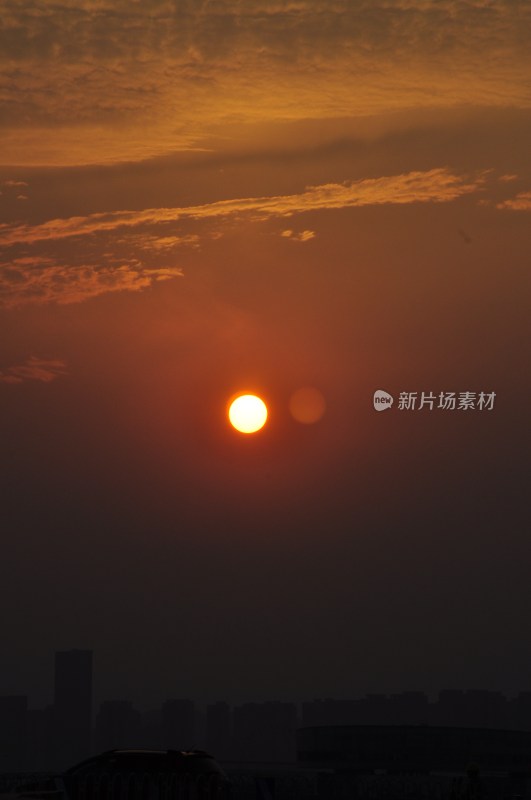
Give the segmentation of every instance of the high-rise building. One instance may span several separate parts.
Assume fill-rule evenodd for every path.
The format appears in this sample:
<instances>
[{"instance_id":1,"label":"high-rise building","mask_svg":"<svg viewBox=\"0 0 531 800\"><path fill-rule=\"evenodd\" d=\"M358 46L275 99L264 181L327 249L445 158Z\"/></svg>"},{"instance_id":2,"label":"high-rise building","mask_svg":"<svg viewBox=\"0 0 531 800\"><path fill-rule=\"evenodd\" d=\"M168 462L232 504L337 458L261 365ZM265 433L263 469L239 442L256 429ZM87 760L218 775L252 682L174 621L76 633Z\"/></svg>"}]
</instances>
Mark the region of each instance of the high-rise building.
<instances>
[{"instance_id":1,"label":"high-rise building","mask_svg":"<svg viewBox=\"0 0 531 800\"><path fill-rule=\"evenodd\" d=\"M123 749L139 747L146 744L141 739L141 717L139 713L133 706L131 702L123 700L111 700L101 703L96 719L95 734L97 749L102 751L114 749Z\"/></svg>"},{"instance_id":2,"label":"high-rise building","mask_svg":"<svg viewBox=\"0 0 531 800\"><path fill-rule=\"evenodd\" d=\"M92 693L92 651L82 650L56 651L55 661L54 714L55 722L56 766L62 769L66 768L91 755Z\"/></svg>"},{"instance_id":3,"label":"high-rise building","mask_svg":"<svg viewBox=\"0 0 531 800\"><path fill-rule=\"evenodd\" d=\"M206 744L207 750L219 760L229 760L231 753L231 710L228 704L220 701L207 706L206 713Z\"/></svg>"},{"instance_id":4,"label":"high-rise building","mask_svg":"<svg viewBox=\"0 0 531 800\"><path fill-rule=\"evenodd\" d=\"M54 739L55 735L53 706L48 706L43 709L28 709L27 716L28 725L27 746L27 771L46 772L53 770L55 764Z\"/></svg>"},{"instance_id":5,"label":"high-rise building","mask_svg":"<svg viewBox=\"0 0 531 800\"><path fill-rule=\"evenodd\" d=\"M5 696L0 698L0 772L16 772L26 770L27 754L27 696Z\"/></svg>"},{"instance_id":6,"label":"high-rise building","mask_svg":"<svg viewBox=\"0 0 531 800\"><path fill-rule=\"evenodd\" d=\"M295 704L271 701L263 703L247 703L235 708L234 713L233 740L236 758L241 761L254 761L291 762L295 760L296 748L297 710Z\"/></svg>"},{"instance_id":7,"label":"high-rise building","mask_svg":"<svg viewBox=\"0 0 531 800\"><path fill-rule=\"evenodd\" d=\"M193 748L195 743L196 729L195 720L195 706L193 701L185 699L172 699L164 702L161 709L162 723L162 747L179 750L184 750Z\"/></svg>"}]
</instances>

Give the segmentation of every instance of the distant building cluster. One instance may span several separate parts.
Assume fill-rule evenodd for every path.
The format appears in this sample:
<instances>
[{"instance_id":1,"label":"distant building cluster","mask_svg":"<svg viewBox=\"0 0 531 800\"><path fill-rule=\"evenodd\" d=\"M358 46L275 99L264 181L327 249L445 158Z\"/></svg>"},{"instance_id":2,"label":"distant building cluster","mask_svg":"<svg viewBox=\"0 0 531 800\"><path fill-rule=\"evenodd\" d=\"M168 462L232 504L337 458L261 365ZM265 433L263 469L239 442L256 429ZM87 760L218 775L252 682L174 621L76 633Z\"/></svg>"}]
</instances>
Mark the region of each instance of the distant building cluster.
<instances>
[{"instance_id":1,"label":"distant building cluster","mask_svg":"<svg viewBox=\"0 0 531 800\"><path fill-rule=\"evenodd\" d=\"M297 756L296 729L321 726L416 726L481 728L531 731L531 692L523 692L510 700L502 692L473 690L465 691L443 690L436 701L431 703L425 693L412 691L387 695L371 694L352 700L324 699L303 702L300 707L290 702L246 703L233 707L223 700L199 709L192 699L167 699L160 708L149 711L139 711L126 699L110 699L102 702L94 716L93 709L93 662L91 650L69 650L55 653L54 705L43 709L29 709L26 696L0 696L0 772L17 772L62 770L94 754L110 749L138 747L183 750L203 747L222 762L254 762L295 763Z\"/></svg>"}]
</instances>

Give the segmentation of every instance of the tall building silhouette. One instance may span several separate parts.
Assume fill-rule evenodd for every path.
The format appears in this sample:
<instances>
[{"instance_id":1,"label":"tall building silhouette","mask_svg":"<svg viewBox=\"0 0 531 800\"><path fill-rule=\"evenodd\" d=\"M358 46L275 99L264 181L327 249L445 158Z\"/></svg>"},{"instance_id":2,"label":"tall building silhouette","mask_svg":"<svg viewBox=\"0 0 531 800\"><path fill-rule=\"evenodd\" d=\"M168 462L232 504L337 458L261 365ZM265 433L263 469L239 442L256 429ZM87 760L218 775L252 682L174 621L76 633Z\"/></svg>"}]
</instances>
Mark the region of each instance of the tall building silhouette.
<instances>
[{"instance_id":1,"label":"tall building silhouette","mask_svg":"<svg viewBox=\"0 0 531 800\"><path fill-rule=\"evenodd\" d=\"M207 706L206 713L206 742L207 750L220 760L229 760L231 753L231 710L227 702L219 702Z\"/></svg>"},{"instance_id":2,"label":"tall building silhouette","mask_svg":"<svg viewBox=\"0 0 531 800\"><path fill-rule=\"evenodd\" d=\"M297 711L295 704L280 702L270 701L263 703L247 703L235 708L234 713L233 740L236 758L241 761L276 761L290 762L294 761L296 756L296 745Z\"/></svg>"},{"instance_id":3,"label":"tall building silhouette","mask_svg":"<svg viewBox=\"0 0 531 800\"><path fill-rule=\"evenodd\" d=\"M134 709L131 702L123 700L112 700L101 703L96 719L95 735L97 750L104 750L131 748L138 747L145 743L141 741L141 717L138 711Z\"/></svg>"},{"instance_id":4,"label":"tall building silhouette","mask_svg":"<svg viewBox=\"0 0 531 800\"><path fill-rule=\"evenodd\" d=\"M92 688L92 651L82 650L56 651L55 659L54 712L55 725L56 763L59 768L64 769L91 755Z\"/></svg>"},{"instance_id":5,"label":"tall building silhouette","mask_svg":"<svg viewBox=\"0 0 531 800\"><path fill-rule=\"evenodd\" d=\"M54 722L54 707L50 705L43 709L28 709L27 718L27 764L26 768L30 771L46 772L54 768L55 761L54 742L55 733Z\"/></svg>"},{"instance_id":6,"label":"tall building silhouette","mask_svg":"<svg viewBox=\"0 0 531 800\"><path fill-rule=\"evenodd\" d=\"M185 699L171 699L165 701L162 706L161 712L162 722L162 744L164 748L170 748L180 750L194 747L196 731L195 718L195 706L193 701Z\"/></svg>"},{"instance_id":7,"label":"tall building silhouette","mask_svg":"<svg viewBox=\"0 0 531 800\"><path fill-rule=\"evenodd\" d=\"M12 772L21 771L26 768L27 756L27 696L2 696L0 700L0 772Z\"/></svg>"}]
</instances>

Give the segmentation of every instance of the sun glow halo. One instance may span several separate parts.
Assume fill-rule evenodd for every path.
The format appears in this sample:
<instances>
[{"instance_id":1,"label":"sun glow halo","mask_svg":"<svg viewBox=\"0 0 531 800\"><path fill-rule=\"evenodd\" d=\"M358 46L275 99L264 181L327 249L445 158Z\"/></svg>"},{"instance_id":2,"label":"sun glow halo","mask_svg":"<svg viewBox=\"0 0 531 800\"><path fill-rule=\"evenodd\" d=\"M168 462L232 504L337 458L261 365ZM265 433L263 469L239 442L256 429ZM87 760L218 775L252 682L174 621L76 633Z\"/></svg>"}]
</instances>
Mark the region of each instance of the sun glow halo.
<instances>
[{"instance_id":1,"label":"sun glow halo","mask_svg":"<svg viewBox=\"0 0 531 800\"><path fill-rule=\"evenodd\" d=\"M263 427L267 419L268 413L267 408L262 399L255 395L251 394L243 394L235 398L230 405L228 413L230 422L235 429L242 433L250 434L258 431Z\"/></svg>"}]
</instances>

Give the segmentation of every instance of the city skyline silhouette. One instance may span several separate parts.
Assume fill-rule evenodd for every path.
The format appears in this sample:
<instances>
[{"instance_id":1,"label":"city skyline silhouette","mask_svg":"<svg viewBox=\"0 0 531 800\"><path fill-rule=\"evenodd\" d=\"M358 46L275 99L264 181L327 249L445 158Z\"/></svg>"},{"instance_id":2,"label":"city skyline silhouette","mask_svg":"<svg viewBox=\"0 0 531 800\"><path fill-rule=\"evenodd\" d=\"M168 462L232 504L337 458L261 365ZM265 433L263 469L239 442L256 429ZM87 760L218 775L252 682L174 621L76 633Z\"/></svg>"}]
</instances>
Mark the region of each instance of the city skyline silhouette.
<instances>
[{"instance_id":1,"label":"city skyline silhouette","mask_svg":"<svg viewBox=\"0 0 531 800\"><path fill-rule=\"evenodd\" d=\"M108 698L97 704L93 696L93 651L76 649L55 652L53 703L42 709L31 708L27 696L0 696L0 739L3 753L0 771L48 771L70 767L100 752L117 749L138 748L180 750L206 749L219 760L233 762L297 762L297 729L319 726L400 726L496 729L500 730L531 731L531 691L523 691L511 699L500 691L464 690L442 690L432 700L423 691L406 691L391 693L373 693L358 697L305 699L301 702L255 701L231 704L222 698L213 703L199 703L191 698L167 698L156 708L141 711L126 697Z\"/></svg>"}]
</instances>

